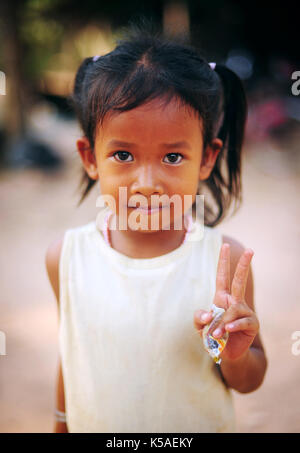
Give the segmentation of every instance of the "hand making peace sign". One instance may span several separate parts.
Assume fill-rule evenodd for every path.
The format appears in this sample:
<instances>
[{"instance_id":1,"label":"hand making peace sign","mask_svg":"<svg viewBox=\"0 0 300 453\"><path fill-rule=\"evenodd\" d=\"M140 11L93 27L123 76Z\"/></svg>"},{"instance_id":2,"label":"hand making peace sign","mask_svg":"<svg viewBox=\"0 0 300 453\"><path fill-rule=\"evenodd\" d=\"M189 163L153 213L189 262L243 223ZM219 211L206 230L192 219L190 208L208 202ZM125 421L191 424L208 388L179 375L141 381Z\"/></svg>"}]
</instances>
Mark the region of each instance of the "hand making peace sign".
<instances>
[{"instance_id":1,"label":"hand making peace sign","mask_svg":"<svg viewBox=\"0 0 300 453\"><path fill-rule=\"evenodd\" d=\"M220 357L223 359L235 360L242 356L250 347L259 329L259 323L256 314L247 304L245 300L245 294L247 281L251 260L254 253L251 249L246 249L242 254L237 265L230 289L230 244L224 243L221 247L218 264L216 282L216 291L213 303L217 306L226 310L218 326L212 333L214 337L219 338L223 336L226 331L230 333L227 343ZM197 310L194 315L194 322L195 326L201 333L205 325L211 322L212 318L212 311L208 312L201 310Z\"/></svg>"}]
</instances>

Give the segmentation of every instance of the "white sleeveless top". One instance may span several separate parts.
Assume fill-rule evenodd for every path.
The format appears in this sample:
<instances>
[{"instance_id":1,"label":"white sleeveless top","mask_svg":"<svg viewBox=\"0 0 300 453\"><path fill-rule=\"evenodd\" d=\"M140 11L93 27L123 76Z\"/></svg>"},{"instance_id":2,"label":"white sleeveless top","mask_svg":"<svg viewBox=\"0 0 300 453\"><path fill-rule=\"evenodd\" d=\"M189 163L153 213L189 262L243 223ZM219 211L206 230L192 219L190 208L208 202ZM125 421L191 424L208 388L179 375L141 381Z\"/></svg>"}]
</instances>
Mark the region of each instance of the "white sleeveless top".
<instances>
[{"instance_id":1,"label":"white sleeveless top","mask_svg":"<svg viewBox=\"0 0 300 453\"><path fill-rule=\"evenodd\" d=\"M235 432L234 413L231 391L224 384L217 366L204 349L202 339L194 326L194 312L198 309L209 309L214 297L217 264L223 237L217 228L203 227L197 219L196 227L187 233L185 242L169 253L153 258L132 258L117 251L109 246L93 221L83 226L70 229L65 232L59 267L60 287L60 314L59 343L64 382L66 417L69 432L128 433L180 433Z\"/></svg>"}]
</instances>

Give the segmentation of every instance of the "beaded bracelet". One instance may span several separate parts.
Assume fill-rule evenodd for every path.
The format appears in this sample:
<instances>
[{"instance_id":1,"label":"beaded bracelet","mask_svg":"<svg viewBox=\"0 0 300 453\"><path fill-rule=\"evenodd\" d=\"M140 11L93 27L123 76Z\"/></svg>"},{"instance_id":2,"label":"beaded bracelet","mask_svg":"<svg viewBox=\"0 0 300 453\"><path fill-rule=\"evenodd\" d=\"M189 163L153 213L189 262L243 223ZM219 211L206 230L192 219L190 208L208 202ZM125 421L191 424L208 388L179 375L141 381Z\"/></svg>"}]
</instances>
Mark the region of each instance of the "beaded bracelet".
<instances>
[{"instance_id":1,"label":"beaded bracelet","mask_svg":"<svg viewBox=\"0 0 300 453\"><path fill-rule=\"evenodd\" d=\"M63 423L66 423L66 413L61 411L57 409L55 411L55 417L56 421Z\"/></svg>"}]
</instances>

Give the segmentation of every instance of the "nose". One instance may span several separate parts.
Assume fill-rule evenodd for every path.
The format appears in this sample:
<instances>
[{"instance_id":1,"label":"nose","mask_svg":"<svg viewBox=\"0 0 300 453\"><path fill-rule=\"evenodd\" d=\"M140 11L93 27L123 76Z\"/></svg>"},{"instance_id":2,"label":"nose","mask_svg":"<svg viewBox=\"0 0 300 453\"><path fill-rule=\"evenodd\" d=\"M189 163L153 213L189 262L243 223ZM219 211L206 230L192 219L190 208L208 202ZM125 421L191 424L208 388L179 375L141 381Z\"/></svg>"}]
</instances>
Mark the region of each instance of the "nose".
<instances>
[{"instance_id":1,"label":"nose","mask_svg":"<svg viewBox=\"0 0 300 453\"><path fill-rule=\"evenodd\" d=\"M136 179L132 185L131 190L132 195L136 195L140 194L144 196L148 199L153 195L160 195L164 194L162 185L157 177L157 171L150 165L145 165L139 168L138 173Z\"/></svg>"}]
</instances>

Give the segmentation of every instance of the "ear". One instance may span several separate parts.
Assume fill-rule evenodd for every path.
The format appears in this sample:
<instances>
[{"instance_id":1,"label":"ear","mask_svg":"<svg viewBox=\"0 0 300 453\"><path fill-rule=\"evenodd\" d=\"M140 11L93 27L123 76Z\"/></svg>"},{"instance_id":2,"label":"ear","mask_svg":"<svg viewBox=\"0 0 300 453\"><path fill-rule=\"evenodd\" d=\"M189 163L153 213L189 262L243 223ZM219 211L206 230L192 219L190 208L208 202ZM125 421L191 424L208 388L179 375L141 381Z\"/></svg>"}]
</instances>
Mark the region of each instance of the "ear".
<instances>
[{"instance_id":1,"label":"ear","mask_svg":"<svg viewBox=\"0 0 300 453\"><path fill-rule=\"evenodd\" d=\"M77 149L79 154L82 161L82 163L89 177L94 180L98 179L98 172L97 165L93 150L91 147L89 140L84 136L77 140L76 143Z\"/></svg>"},{"instance_id":2,"label":"ear","mask_svg":"<svg viewBox=\"0 0 300 453\"><path fill-rule=\"evenodd\" d=\"M208 179L212 171L216 161L217 157L223 146L223 141L220 139L216 138L212 140L212 142L208 145L207 145L203 153L202 160L200 168L199 177L200 180L204 180Z\"/></svg>"}]
</instances>

